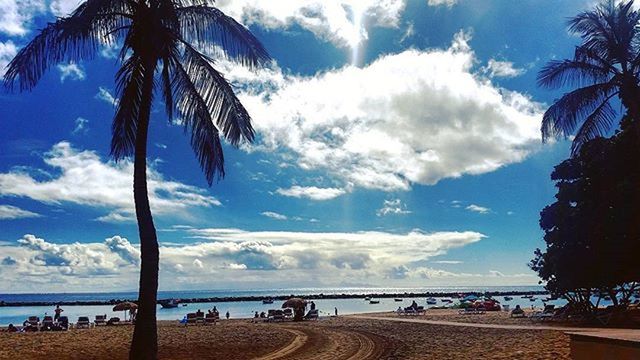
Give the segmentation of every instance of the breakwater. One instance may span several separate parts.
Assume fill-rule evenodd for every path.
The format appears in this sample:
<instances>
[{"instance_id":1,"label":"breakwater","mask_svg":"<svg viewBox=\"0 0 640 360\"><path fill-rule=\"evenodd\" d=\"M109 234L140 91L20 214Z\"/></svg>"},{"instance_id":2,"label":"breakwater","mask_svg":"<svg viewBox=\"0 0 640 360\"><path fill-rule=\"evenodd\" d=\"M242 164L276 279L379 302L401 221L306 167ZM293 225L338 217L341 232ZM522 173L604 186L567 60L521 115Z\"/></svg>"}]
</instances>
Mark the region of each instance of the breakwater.
<instances>
[{"instance_id":1,"label":"breakwater","mask_svg":"<svg viewBox=\"0 0 640 360\"><path fill-rule=\"evenodd\" d=\"M426 297L443 298L459 298L471 295L482 297L516 296L535 295L549 295L546 291L497 291L475 292L413 292L391 293L367 293L355 294L351 293L335 294L322 294L324 293L299 295L293 293L289 295L257 296L232 296L210 297L186 298L173 298L181 303L203 303L244 302L261 301L267 299L272 299L275 301L283 301L293 297L300 297L309 300L318 300L353 299L369 297L376 298L422 298ZM126 301L136 302L136 299L124 298L122 299L115 299L95 301L48 301L8 302L0 300L0 307L35 306L53 306L57 305L74 306L87 306L114 305L121 302ZM170 299L158 299L158 303L169 300Z\"/></svg>"}]
</instances>

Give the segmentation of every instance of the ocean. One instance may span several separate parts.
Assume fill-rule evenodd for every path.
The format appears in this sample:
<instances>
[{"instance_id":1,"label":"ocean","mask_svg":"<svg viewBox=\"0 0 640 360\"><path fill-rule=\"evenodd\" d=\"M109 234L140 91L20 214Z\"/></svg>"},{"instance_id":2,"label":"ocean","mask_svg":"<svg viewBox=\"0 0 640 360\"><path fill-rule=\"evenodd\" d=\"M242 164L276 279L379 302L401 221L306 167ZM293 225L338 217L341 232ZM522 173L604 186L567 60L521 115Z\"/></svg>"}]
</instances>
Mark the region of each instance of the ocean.
<instances>
[{"instance_id":1,"label":"ocean","mask_svg":"<svg viewBox=\"0 0 640 360\"><path fill-rule=\"evenodd\" d=\"M542 291L541 286L503 286L499 287L433 287L411 288L311 288L288 289L228 290L159 291L158 299L183 298L243 297L249 296L264 297L284 295L341 294L423 293L428 292L438 293L499 292L519 292ZM157 316L159 320L180 320L187 313L200 309L204 311L216 306L222 315L229 311L231 318L251 318L256 311L261 312L280 307L281 301L276 301L272 304L264 304L260 301L230 301L224 302L192 303L172 309L164 309L158 306ZM399 306L406 307L414 300L420 305L427 307L426 298L404 297L402 302L397 302L392 298L379 298L380 304L371 304L362 298L340 299L319 299L314 301L322 316L333 314L336 307L341 315L370 312L393 311ZM11 302L60 302L87 301L134 300L138 297L136 292L105 292L103 293L60 293L38 294L0 294L0 301ZM29 315L43 316L53 314L54 306L0 306L0 326L5 326L10 323L21 324ZM62 306L65 315L74 323L79 316L89 316L92 320L96 315L103 314L123 318L124 312L112 312L112 305L97 305L93 306L77 305ZM512 308L517 304L524 307L536 306L541 308L543 296L538 296L534 302L515 295L513 300L507 301L498 296L502 304L509 304ZM564 300L549 302L560 306L564 304ZM435 306L447 305L437 298L438 302Z\"/></svg>"}]
</instances>

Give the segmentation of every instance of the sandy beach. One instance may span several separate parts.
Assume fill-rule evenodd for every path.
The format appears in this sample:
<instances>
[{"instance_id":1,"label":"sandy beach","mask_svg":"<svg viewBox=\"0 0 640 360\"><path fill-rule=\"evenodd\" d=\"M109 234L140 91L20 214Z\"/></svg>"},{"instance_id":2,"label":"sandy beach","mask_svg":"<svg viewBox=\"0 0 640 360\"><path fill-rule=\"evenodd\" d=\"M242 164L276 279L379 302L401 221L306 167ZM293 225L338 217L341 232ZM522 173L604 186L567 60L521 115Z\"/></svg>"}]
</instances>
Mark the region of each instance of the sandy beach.
<instances>
[{"instance_id":1,"label":"sandy beach","mask_svg":"<svg viewBox=\"0 0 640 360\"><path fill-rule=\"evenodd\" d=\"M481 358L504 359L569 359L569 339L562 331L539 330L489 329L402 322L360 318L353 316L323 318L319 321L272 323L253 323L247 319L223 321L214 326L183 326L174 321L159 321L159 356L163 359L183 359L192 358L215 359L409 359L466 359ZM126 358L133 326L116 326L95 328L57 333L0 333L0 359L33 359L122 359ZM508 314L500 313L477 316L474 321L484 320L493 324L509 324ZM414 318L458 321L454 313L447 310L435 310L429 315ZM393 316L388 313L376 313L376 317Z\"/></svg>"}]
</instances>

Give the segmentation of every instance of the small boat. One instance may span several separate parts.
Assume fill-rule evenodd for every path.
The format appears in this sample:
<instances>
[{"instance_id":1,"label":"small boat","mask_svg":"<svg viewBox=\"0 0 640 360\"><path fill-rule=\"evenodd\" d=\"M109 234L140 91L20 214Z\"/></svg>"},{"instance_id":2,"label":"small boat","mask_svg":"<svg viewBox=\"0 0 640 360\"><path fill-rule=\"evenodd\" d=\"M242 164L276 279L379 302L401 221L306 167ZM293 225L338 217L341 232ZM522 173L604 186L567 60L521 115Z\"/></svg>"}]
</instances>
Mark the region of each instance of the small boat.
<instances>
[{"instance_id":1,"label":"small boat","mask_svg":"<svg viewBox=\"0 0 640 360\"><path fill-rule=\"evenodd\" d=\"M435 298L431 297L426 299L426 303L430 305L434 305L437 304L437 300Z\"/></svg>"},{"instance_id":2,"label":"small boat","mask_svg":"<svg viewBox=\"0 0 640 360\"><path fill-rule=\"evenodd\" d=\"M263 299L262 302L264 304L273 304L274 300L270 298L266 298L268 299Z\"/></svg>"},{"instance_id":3,"label":"small boat","mask_svg":"<svg viewBox=\"0 0 640 360\"><path fill-rule=\"evenodd\" d=\"M170 300L161 301L159 302L163 309L164 308L177 308L179 303L177 300L173 299L168 299ZM185 303L184 305L186 305Z\"/></svg>"},{"instance_id":4,"label":"small boat","mask_svg":"<svg viewBox=\"0 0 640 360\"><path fill-rule=\"evenodd\" d=\"M372 298L368 296L363 299L366 301L370 301L371 299Z\"/></svg>"},{"instance_id":5,"label":"small boat","mask_svg":"<svg viewBox=\"0 0 640 360\"><path fill-rule=\"evenodd\" d=\"M378 300L374 300L373 299L369 300L369 303L372 304L378 304L381 302Z\"/></svg>"},{"instance_id":6,"label":"small boat","mask_svg":"<svg viewBox=\"0 0 640 360\"><path fill-rule=\"evenodd\" d=\"M398 302L402 302L404 300L401 298L394 298L394 301Z\"/></svg>"},{"instance_id":7,"label":"small boat","mask_svg":"<svg viewBox=\"0 0 640 360\"><path fill-rule=\"evenodd\" d=\"M504 300L506 301L510 301L513 300L513 297L509 296L504 296Z\"/></svg>"},{"instance_id":8,"label":"small boat","mask_svg":"<svg viewBox=\"0 0 640 360\"><path fill-rule=\"evenodd\" d=\"M532 297L528 299L532 302L537 300L537 298L533 297Z\"/></svg>"},{"instance_id":9,"label":"small boat","mask_svg":"<svg viewBox=\"0 0 640 360\"><path fill-rule=\"evenodd\" d=\"M441 302L446 303L452 303L452 300L450 299L441 299Z\"/></svg>"},{"instance_id":10,"label":"small boat","mask_svg":"<svg viewBox=\"0 0 640 360\"><path fill-rule=\"evenodd\" d=\"M183 303L182 306L185 307L188 305L185 303Z\"/></svg>"}]
</instances>

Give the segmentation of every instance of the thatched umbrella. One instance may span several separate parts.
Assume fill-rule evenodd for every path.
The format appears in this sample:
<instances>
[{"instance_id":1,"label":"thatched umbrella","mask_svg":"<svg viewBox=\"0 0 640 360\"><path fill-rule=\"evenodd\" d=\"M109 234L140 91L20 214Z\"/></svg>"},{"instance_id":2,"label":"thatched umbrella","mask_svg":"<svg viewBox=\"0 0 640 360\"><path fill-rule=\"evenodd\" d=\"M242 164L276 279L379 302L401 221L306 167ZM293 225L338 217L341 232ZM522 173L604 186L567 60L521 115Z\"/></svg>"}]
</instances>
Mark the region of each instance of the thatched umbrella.
<instances>
[{"instance_id":1,"label":"thatched umbrella","mask_svg":"<svg viewBox=\"0 0 640 360\"><path fill-rule=\"evenodd\" d=\"M125 311L124 318L126 321L126 311L133 309L137 309L138 305L132 302L122 302L115 305L112 310L115 312L116 311Z\"/></svg>"},{"instance_id":2,"label":"thatched umbrella","mask_svg":"<svg viewBox=\"0 0 640 360\"><path fill-rule=\"evenodd\" d=\"M294 311L294 320L296 321L300 321L302 320L304 316L304 312L307 304L306 300L305 300L301 298L291 298L289 299L283 303L282 308L292 308Z\"/></svg>"}]
</instances>

